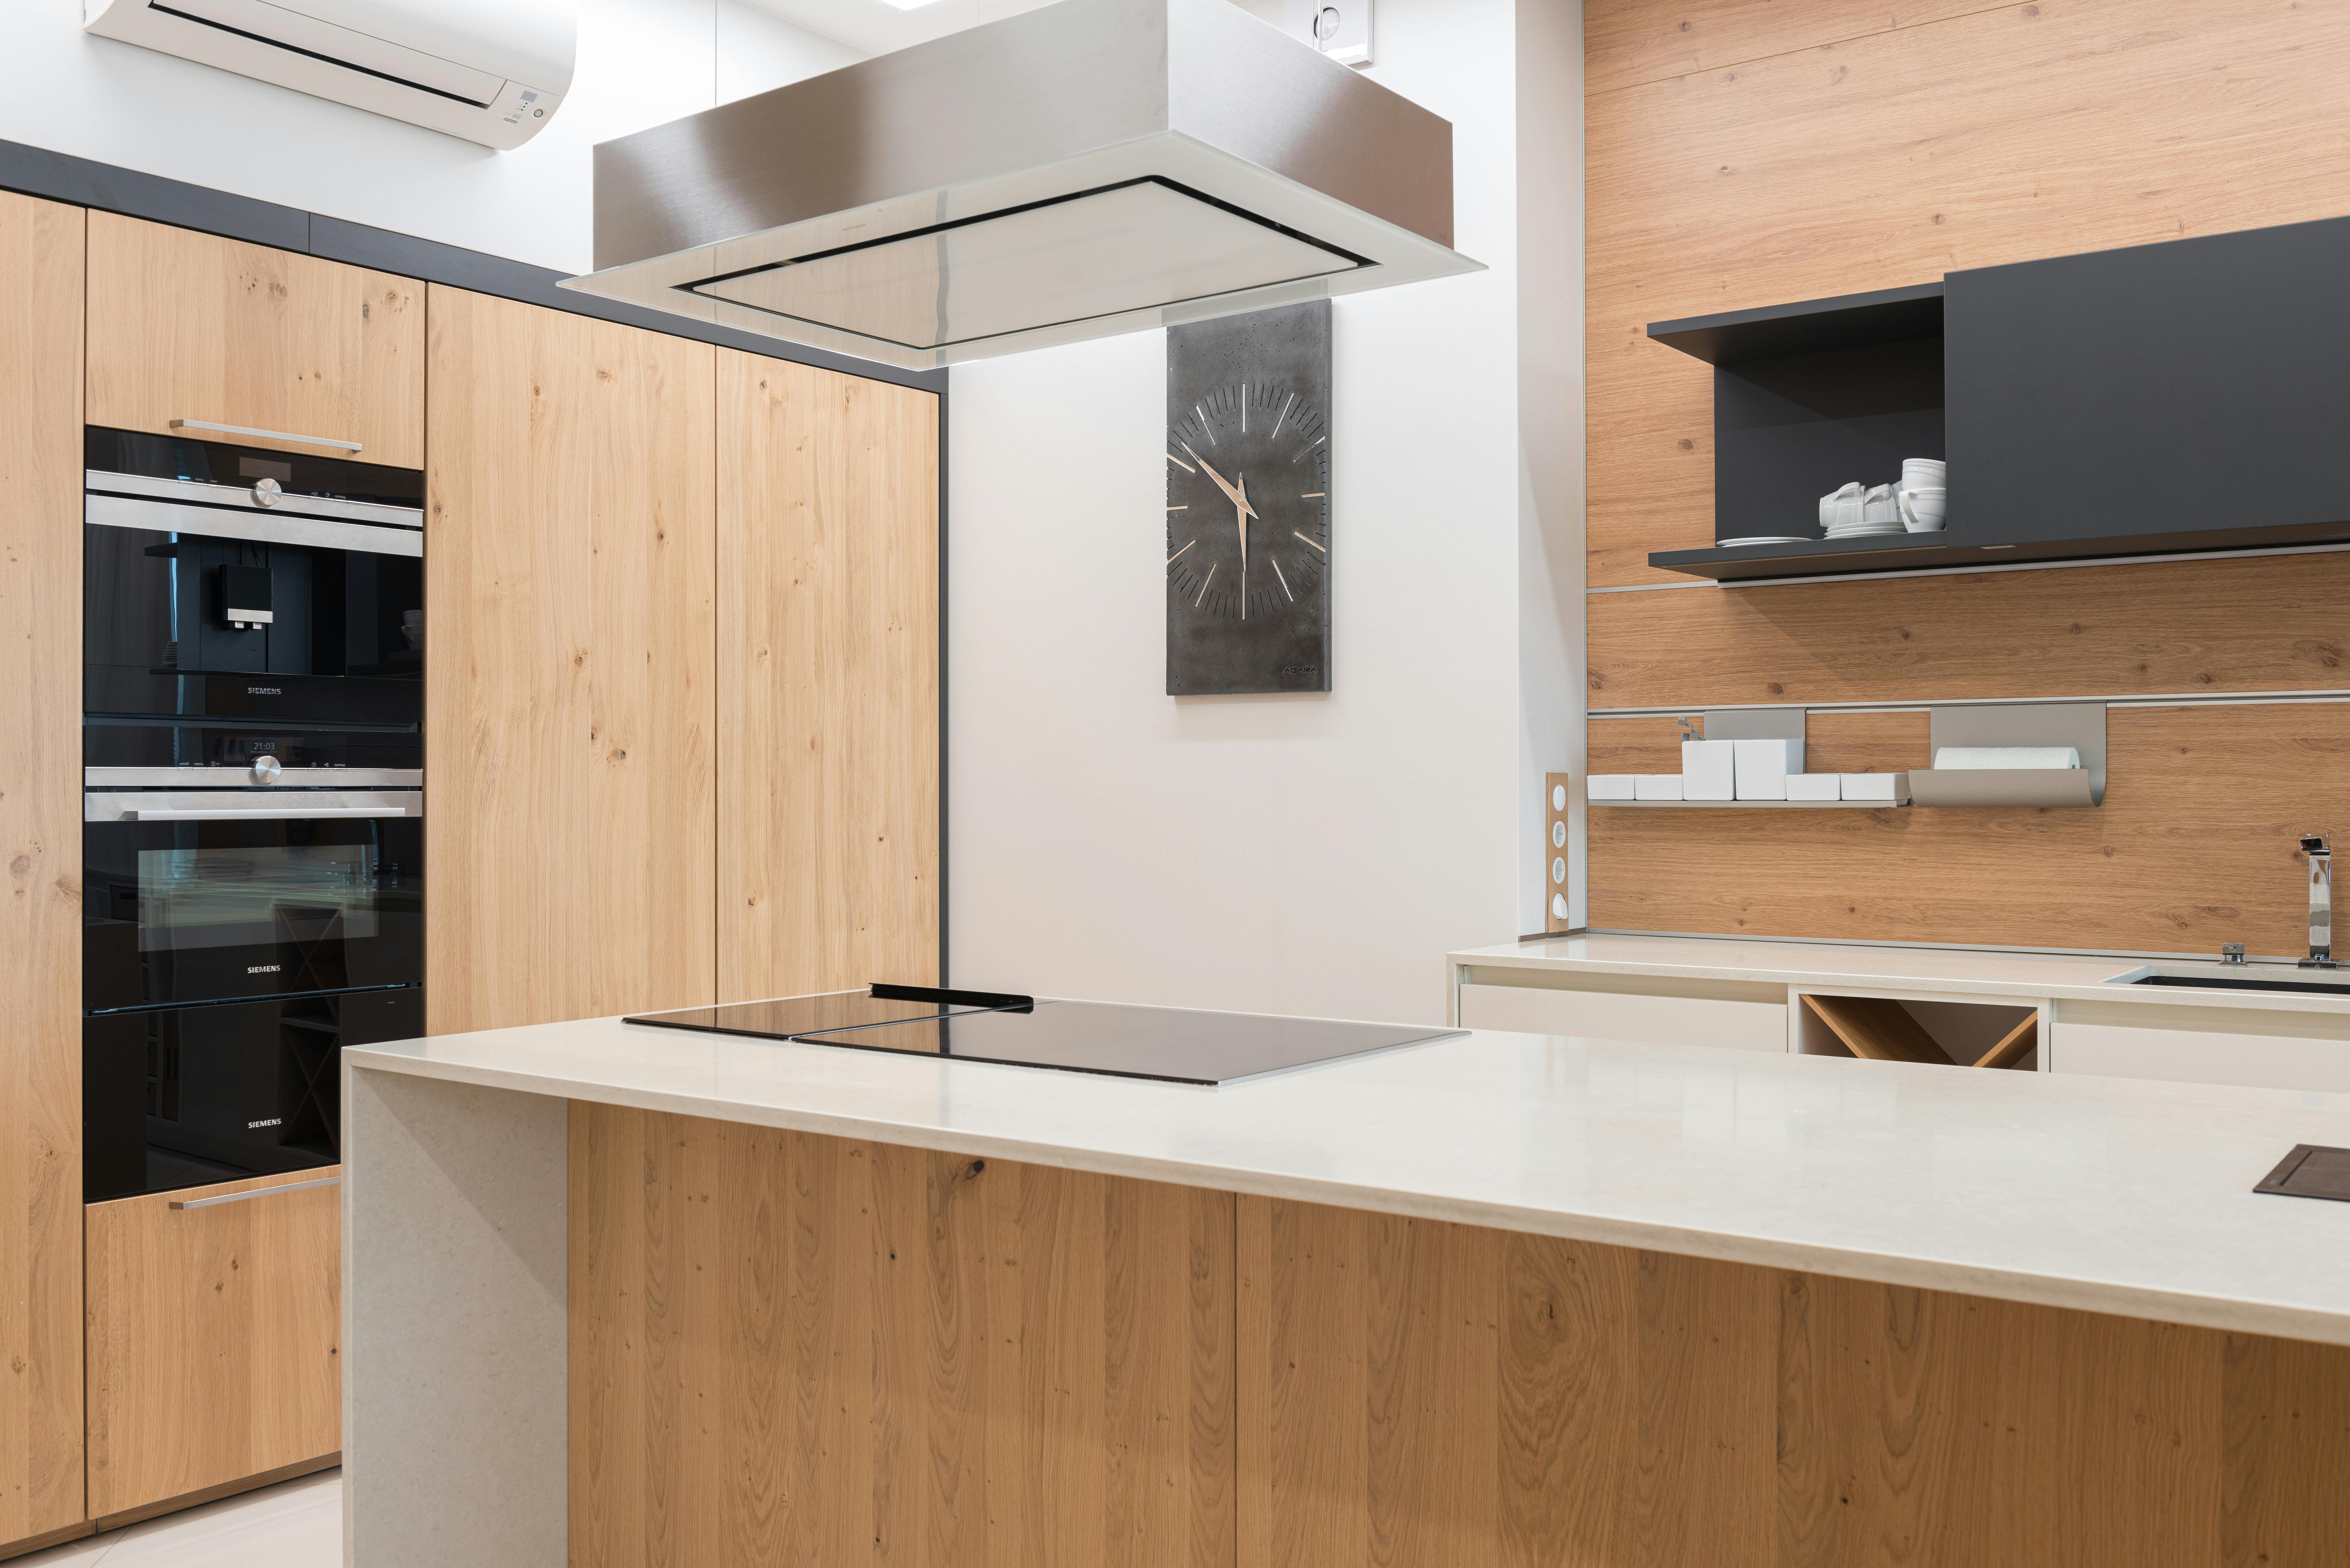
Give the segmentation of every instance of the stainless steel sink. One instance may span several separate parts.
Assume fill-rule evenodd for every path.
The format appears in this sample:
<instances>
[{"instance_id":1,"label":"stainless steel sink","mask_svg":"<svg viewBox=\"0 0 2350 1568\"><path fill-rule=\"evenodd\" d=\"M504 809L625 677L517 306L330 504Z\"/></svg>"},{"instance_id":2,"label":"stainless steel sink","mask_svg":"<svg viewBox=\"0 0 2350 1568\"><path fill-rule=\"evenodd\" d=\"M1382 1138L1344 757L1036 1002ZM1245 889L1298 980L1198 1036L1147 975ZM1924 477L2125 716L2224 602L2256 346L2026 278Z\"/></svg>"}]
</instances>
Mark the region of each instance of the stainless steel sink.
<instances>
[{"instance_id":1,"label":"stainless steel sink","mask_svg":"<svg viewBox=\"0 0 2350 1568\"><path fill-rule=\"evenodd\" d=\"M2217 962L2168 961L2144 965L2110 978L2108 984L2168 987L2219 991L2271 992L2350 995L2350 970L2305 970L2285 961L2226 964Z\"/></svg>"}]
</instances>

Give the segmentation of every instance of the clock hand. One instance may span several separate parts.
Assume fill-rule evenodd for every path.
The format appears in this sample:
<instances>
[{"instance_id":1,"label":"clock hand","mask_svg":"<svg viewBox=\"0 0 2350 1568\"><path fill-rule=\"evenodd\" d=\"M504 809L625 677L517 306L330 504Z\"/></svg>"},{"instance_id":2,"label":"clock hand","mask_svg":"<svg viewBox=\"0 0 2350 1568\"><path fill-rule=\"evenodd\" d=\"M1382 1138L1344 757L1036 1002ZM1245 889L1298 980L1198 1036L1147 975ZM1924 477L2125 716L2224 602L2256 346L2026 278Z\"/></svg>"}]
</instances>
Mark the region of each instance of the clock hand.
<instances>
[{"instance_id":1,"label":"clock hand","mask_svg":"<svg viewBox=\"0 0 2350 1568\"><path fill-rule=\"evenodd\" d=\"M1250 517L1255 515L1243 491L1235 488L1186 444L1184 449L1228 497Z\"/></svg>"},{"instance_id":2,"label":"clock hand","mask_svg":"<svg viewBox=\"0 0 2350 1568\"><path fill-rule=\"evenodd\" d=\"M1242 618L1246 619L1248 554L1248 521L1253 514L1248 504L1245 490L1245 473L1242 472L1236 500L1237 522L1240 538L1240 551L1243 584Z\"/></svg>"}]
</instances>

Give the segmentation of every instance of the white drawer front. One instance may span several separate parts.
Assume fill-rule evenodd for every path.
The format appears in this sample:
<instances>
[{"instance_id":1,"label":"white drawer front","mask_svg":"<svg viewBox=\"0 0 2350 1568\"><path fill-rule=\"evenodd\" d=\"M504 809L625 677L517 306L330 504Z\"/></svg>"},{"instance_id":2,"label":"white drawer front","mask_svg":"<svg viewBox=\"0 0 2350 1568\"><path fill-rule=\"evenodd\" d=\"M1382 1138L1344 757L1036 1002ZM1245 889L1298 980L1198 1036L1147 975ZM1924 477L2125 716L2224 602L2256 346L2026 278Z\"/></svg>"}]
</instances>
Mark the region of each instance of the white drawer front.
<instances>
[{"instance_id":1,"label":"white drawer front","mask_svg":"<svg viewBox=\"0 0 2350 1568\"><path fill-rule=\"evenodd\" d=\"M1712 1045L1783 1053L1786 1048L1786 1008L1783 1003L1544 988L1466 984L1460 989L1461 1017L1463 1027L1577 1035L1644 1043Z\"/></svg>"},{"instance_id":2,"label":"white drawer front","mask_svg":"<svg viewBox=\"0 0 2350 1568\"><path fill-rule=\"evenodd\" d=\"M2061 1007L2053 1033L2051 1068L2056 1073L2350 1093L2350 1040L2298 1033L2221 1032L2068 1018Z\"/></svg>"}]
</instances>

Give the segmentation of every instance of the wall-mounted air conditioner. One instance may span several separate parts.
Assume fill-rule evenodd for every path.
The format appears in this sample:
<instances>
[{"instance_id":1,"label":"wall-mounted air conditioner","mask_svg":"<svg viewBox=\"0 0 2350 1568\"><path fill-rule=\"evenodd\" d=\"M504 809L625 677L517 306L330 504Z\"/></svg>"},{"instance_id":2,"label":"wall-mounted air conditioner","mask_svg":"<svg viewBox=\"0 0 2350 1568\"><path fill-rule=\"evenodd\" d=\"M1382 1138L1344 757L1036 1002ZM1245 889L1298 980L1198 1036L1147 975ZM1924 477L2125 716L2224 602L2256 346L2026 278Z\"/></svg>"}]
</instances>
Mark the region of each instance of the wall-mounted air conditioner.
<instances>
[{"instance_id":1,"label":"wall-mounted air conditioner","mask_svg":"<svg viewBox=\"0 0 2350 1568\"><path fill-rule=\"evenodd\" d=\"M375 112L501 150L519 147L550 120L571 83L576 52L576 0L85 0L85 30Z\"/></svg>"}]
</instances>

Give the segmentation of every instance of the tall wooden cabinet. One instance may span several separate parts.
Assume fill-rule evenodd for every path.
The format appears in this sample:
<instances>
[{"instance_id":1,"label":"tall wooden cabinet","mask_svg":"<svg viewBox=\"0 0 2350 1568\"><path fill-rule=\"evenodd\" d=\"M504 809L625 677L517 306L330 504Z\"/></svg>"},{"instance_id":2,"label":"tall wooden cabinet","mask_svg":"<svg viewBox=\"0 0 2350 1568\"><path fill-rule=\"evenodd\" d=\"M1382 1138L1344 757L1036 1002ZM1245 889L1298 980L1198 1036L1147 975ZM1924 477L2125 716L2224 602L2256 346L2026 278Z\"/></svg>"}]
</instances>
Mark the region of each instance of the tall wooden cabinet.
<instances>
[{"instance_id":1,"label":"tall wooden cabinet","mask_svg":"<svg viewBox=\"0 0 2350 1568\"><path fill-rule=\"evenodd\" d=\"M938 975L940 910L939 401L933 394L137 220L0 192L0 701L7 704L0 774L0 1555L330 1461L339 1446L337 1189L277 1177L83 1207L80 1184L81 483L84 423L166 435L179 420L279 433L203 438L342 455L426 472L427 1026L439 1033Z\"/></svg>"},{"instance_id":2,"label":"tall wooden cabinet","mask_svg":"<svg viewBox=\"0 0 2350 1568\"><path fill-rule=\"evenodd\" d=\"M263 437L205 430L202 439L338 457L411 469L424 466L424 286L403 277L95 211L88 215L89 423L169 435L174 419L278 432Z\"/></svg>"},{"instance_id":3,"label":"tall wooden cabinet","mask_svg":"<svg viewBox=\"0 0 2350 1568\"><path fill-rule=\"evenodd\" d=\"M719 999L741 1000L855 987L875 980L936 984L940 953L940 564L937 400L933 393L725 349L718 359Z\"/></svg>"},{"instance_id":4,"label":"tall wooden cabinet","mask_svg":"<svg viewBox=\"0 0 2350 1568\"><path fill-rule=\"evenodd\" d=\"M427 1015L434 1033L706 1003L713 999L716 877L713 348L699 343L436 286L430 288L430 396L426 541Z\"/></svg>"},{"instance_id":5,"label":"tall wooden cabinet","mask_svg":"<svg viewBox=\"0 0 2350 1568\"><path fill-rule=\"evenodd\" d=\"M83 1518L79 984L80 846L80 565L83 210L0 192L0 1546L71 1527Z\"/></svg>"}]
</instances>

